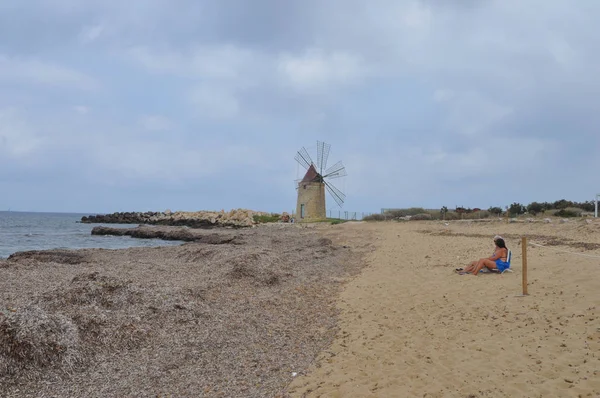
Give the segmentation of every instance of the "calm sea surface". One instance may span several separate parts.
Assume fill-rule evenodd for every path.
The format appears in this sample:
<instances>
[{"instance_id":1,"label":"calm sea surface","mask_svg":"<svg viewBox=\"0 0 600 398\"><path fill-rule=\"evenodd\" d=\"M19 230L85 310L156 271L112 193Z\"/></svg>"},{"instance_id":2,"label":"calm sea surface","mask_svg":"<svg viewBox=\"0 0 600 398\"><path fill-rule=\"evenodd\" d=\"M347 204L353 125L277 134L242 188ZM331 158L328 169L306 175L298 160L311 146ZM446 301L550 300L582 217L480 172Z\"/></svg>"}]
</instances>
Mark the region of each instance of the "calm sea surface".
<instances>
[{"instance_id":1,"label":"calm sea surface","mask_svg":"<svg viewBox=\"0 0 600 398\"><path fill-rule=\"evenodd\" d=\"M103 248L112 249L132 247L147 247L173 245L181 244L182 242L151 239L137 239L129 237L91 236L92 227L103 224L84 224L78 223L81 217L89 214L59 213L0 212L0 258L5 258L14 252L28 250L41 250L59 248ZM113 225L113 227L130 227L138 225Z\"/></svg>"}]
</instances>

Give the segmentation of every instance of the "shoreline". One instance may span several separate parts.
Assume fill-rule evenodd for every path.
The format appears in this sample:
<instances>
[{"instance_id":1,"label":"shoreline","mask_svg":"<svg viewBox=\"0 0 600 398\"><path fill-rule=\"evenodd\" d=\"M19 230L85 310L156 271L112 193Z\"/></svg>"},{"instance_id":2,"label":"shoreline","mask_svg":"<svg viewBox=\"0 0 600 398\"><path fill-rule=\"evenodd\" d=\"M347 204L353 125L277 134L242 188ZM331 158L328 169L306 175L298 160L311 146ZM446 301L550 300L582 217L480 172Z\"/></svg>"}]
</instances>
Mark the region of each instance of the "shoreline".
<instances>
[{"instance_id":1,"label":"shoreline","mask_svg":"<svg viewBox=\"0 0 600 398\"><path fill-rule=\"evenodd\" d=\"M218 232L226 242L219 244L189 242L179 246L114 250L90 249L25 253L0 262L0 288L3 292L0 319L0 329L19 330L19 338L0 334L0 396L41 395L70 397L128 396L132 394L193 396L275 396L283 392L296 373L308 366L323 347L331 342L337 330L335 300L344 282L359 273L362 266L360 259L368 248L369 237L346 234L344 226L305 226L272 224L244 230L226 229ZM52 329L56 323L50 342L36 332L37 325ZM13 357L8 347L24 347L29 355ZM233 235L241 236L237 242L226 240ZM21 338L38 341L32 347ZM77 362L76 371L69 370L73 360ZM213 231L199 231L206 236L214 235ZM59 351L45 349L59 344ZM63 335L70 330L76 335Z\"/></svg>"}]
</instances>

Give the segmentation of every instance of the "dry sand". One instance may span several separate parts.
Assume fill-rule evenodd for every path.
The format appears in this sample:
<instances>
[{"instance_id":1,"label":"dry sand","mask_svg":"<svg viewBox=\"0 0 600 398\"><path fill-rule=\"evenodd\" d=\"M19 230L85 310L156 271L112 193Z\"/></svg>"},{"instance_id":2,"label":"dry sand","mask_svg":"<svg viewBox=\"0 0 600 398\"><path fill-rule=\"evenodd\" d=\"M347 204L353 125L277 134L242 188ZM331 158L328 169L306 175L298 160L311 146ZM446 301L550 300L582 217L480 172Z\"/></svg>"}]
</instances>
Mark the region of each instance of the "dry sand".
<instances>
[{"instance_id":1,"label":"dry sand","mask_svg":"<svg viewBox=\"0 0 600 398\"><path fill-rule=\"evenodd\" d=\"M288 391L291 396L326 397L600 397L600 259L556 252L561 249L600 257L600 222L590 223L580 220L561 224L556 219L553 223L453 222L446 226L442 222L346 224L345 229L355 228L377 237L376 249L368 258L368 267L343 290L338 305L341 311L340 330L333 344L319 355L318 360L292 383ZM470 260L489 256L493 250L492 237L496 234L504 235L514 255L512 267L515 273L459 276L452 271ZM517 297L521 292L521 255L520 238L523 234L530 236L530 241L550 244L548 248L528 247L529 297Z\"/></svg>"}]
</instances>

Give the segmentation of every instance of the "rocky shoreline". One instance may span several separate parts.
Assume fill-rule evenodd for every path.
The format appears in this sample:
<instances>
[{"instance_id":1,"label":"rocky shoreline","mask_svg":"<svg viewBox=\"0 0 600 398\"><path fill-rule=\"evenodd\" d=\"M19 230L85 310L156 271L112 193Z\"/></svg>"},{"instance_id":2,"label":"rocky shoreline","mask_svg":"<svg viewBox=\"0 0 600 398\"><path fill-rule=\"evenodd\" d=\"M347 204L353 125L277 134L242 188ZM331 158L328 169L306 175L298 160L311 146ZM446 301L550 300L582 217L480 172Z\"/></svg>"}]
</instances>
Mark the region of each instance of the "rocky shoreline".
<instances>
[{"instance_id":1,"label":"rocky shoreline","mask_svg":"<svg viewBox=\"0 0 600 398\"><path fill-rule=\"evenodd\" d=\"M190 212L172 212L168 210L164 212L117 212L110 214L85 216L81 218L81 223L135 224L143 224L173 226L187 226L193 228L202 228L225 227L239 228L250 227L256 224L254 217L269 214L266 213L243 209L237 209L226 212L222 210L219 212L208 211Z\"/></svg>"},{"instance_id":2,"label":"rocky shoreline","mask_svg":"<svg viewBox=\"0 0 600 398\"><path fill-rule=\"evenodd\" d=\"M285 390L294 377L306 371L324 347L328 347L338 331L336 298L345 281L359 273L364 263L362 257L371 250L371 236L355 228L312 224L304 227L273 223L255 228L224 228L211 230L164 226L145 226L126 230L160 231L195 235L200 239L182 245L151 248L140 247L118 250L93 249L20 252L0 262L0 397L165 397L287 397Z\"/></svg>"},{"instance_id":3,"label":"rocky shoreline","mask_svg":"<svg viewBox=\"0 0 600 398\"><path fill-rule=\"evenodd\" d=\"M92 229L91 234L102 236L130 236L134 238L145 239L157 239L188 242L199 242L209 244L238 244L242 240L239 236L232 234L227 234L205 233L196 232L192 229L163 226L156 227L144 226L139 226L135 228L117 228L113 227L97 226Z\"/></svg>"}]
</instances>

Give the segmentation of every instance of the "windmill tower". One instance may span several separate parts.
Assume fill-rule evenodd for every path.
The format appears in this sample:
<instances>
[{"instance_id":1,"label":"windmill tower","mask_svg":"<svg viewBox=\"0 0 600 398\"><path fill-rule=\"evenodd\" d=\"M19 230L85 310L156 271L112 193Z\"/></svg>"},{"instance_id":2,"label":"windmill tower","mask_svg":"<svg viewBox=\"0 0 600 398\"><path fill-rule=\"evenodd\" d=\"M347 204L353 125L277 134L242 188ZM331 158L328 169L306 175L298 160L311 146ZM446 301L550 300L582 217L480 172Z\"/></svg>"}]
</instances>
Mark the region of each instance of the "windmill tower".
<instances>
[{"instance_id":1,"label":"windmill tower","mask_svg":"<svg viewBox=\"0 0 600 398\"><path fill-rule=\"evenodd\" d=\"M327 163L331 145L317 140L317 164L313 162L308 152L304 147L296 154L295 159L306 171L305 175L297 184L296 188L298 192L296 215L299 221L322 219L326 219L326 213L325 190L327 190L338 206L342 207L345 199L345 194L333 185L330 180L346 176L346 170L341 161L328 168Z\"/></svg>"}]
</instances>

